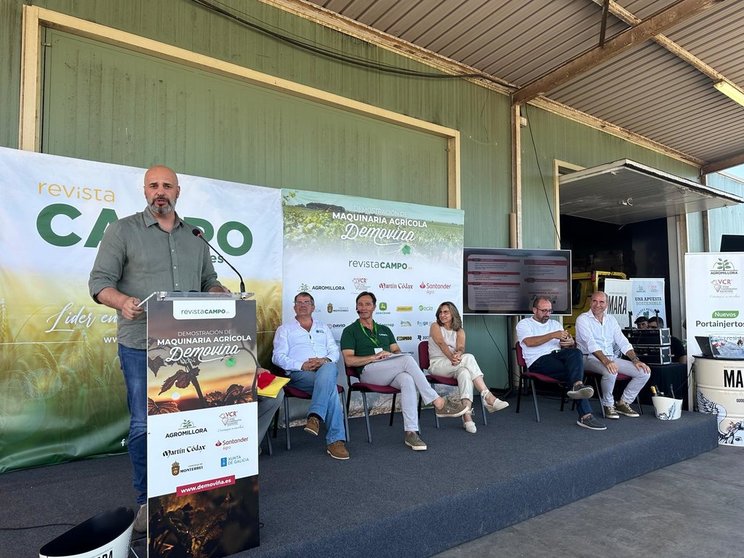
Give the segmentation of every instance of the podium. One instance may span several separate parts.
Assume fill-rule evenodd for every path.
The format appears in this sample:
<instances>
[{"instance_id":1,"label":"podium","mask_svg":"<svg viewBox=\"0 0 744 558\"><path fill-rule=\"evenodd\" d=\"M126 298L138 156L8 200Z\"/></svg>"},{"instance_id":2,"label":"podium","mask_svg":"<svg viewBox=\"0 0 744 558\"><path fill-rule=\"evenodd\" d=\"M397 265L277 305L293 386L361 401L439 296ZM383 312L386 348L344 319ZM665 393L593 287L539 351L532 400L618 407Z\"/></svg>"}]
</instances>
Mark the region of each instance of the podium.
<instances>
[{"instance_id":1,"label":"podium","mask_svg":"<svg viewBox=\"0 0 744 558\"><path fill-rule=\"evenodd\" d=\"M168 555L227 556L259 545L257 408L256 303L245 296L222 293L164 293L154 293L147 303L147 389L148 557L158 557Z\"/></svg>"}]
</instances>

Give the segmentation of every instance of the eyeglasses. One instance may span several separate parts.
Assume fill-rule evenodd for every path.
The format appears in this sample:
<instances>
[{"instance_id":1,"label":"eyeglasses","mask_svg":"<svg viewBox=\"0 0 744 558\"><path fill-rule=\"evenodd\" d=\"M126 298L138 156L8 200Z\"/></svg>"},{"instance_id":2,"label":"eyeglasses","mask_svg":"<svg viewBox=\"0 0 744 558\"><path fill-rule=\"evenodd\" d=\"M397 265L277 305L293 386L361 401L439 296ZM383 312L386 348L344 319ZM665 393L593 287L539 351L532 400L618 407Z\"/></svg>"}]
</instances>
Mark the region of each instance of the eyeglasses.
<instances>
[{"instance_id":1,"label":"eyeglasses","mask_svg":"<svg viewBox=\"0 0 744 558\"><path fill-rule=\"evenodd\" d=\"M540 309L542 308L537 308L537 311L545 313L552 313L552 308Z\"/></svg>"},{"instance_id":2,"label":"eyeglasses","mask_svg":"<svg viewBox=\"0 0 744 558\"><path fill-rule=\"evenodd\" d=\"M294 304L300 306L312 306L313 304L313 302L308 300L309 301L295 301Z\"/></svg>"}]
</instances>

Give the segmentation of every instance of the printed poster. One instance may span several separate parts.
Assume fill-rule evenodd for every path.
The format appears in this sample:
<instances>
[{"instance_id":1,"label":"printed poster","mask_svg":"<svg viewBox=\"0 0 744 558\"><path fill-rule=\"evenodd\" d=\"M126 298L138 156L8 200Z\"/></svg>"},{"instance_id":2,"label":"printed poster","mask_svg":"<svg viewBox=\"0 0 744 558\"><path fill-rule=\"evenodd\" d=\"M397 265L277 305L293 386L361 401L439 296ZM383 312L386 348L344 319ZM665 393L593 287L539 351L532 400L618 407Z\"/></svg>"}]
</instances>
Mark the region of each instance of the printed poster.
<instances>
[{"instance_id":1,"label":"printed poster","mask_svg":"<svg viewBox=\"0 0 744 558\"><path fill-rule=\"evenodd\" d=\"M608 278L605 282L605 291L608 301L607 313L615 317L622 328L635 327L635 320L642 315L647 318L657 316L664 320L665 327L668 327L665 310L664 285L664 278L635 278L627 280Z\"/></svg>"},{"instance_id":2,"label":"printed poster","mask_svg":"<svg viewBox=\"0 0 744 558\"><path fill-rule=\"evenodd\" d=\"M147 454L149 523L148 527L149 557L181 555L199 558L226 556L258 545L258 450L255 382L256 376L256 302L215 295L210 297L186 298L148 302L148 450Z\"/></svg>"},{"instance_id":3,"label":"printed poster","mask_svg":"<svg viewBox=\"0 0 744 558\"><path fill-rule=\"evenodd\" d=\"M665 278L635 278L631 280L632 286L632 303L631 307L634 320L641 316L648 318L657 316L663 319L664 327L669 327L669 323L667 320L665 302Z\"/></svg>"},{"instance_id":4,"label":"printed poster","mask_svg":"<svg viewBox=\"0 0 744 558\"><path fill-rule=\"evenodd\" d=\"M411 353L418 359L417 347L420 342L428 339L430 323L436 321L435 310L443 301L450 301L462 310L462 256L464 237L464 212L460 210L340 195L283 189L284 237L284 321L295 318L291 301L299 291L309 292L315 299L315 316L330 327L337 341L343 329L357 319L355 301L357 295L364 291L373 292L378 299L374 320L391 328L402 351ZM359 412L361 401L353 397L352 415Z\"/></svg>"}]
</instances>

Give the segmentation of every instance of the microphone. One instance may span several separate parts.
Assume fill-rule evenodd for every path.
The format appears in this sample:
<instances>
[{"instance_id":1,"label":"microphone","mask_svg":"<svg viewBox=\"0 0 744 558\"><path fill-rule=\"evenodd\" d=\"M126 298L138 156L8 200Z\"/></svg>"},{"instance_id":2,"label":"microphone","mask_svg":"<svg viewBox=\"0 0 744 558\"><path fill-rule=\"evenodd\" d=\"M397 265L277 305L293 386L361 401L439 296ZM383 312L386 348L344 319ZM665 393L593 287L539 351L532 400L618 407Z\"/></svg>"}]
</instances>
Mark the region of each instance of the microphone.
<instances>
[{"instance_id":1,"label":"microphone","mask_svg":"<svg viewBox=\"0 0 744 558\"><path fill-rule=\"evenodd\" d=\"M229 267L236 273L240 280L240 292L245 293L246 291L244 282L242 276L234 266L218 251L204 238L203 233L199 228L196 227L191 230L193 235L200 238L211 250L218 254Z\"/></svg>"}]
</instances>

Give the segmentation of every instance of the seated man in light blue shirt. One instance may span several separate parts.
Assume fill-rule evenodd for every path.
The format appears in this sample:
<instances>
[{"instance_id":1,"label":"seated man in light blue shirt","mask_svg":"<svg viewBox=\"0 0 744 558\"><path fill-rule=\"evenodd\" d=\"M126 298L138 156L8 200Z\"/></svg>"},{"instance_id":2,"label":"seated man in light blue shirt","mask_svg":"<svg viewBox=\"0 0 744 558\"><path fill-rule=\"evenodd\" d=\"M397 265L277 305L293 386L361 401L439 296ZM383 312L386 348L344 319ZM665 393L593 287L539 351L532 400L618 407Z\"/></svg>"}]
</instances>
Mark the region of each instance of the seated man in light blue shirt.
<instances>
[{"instance_id":1,"label":"seated man in light blue shirt","mask_svg":"<svg viewBox=\"0 0 744 558\"><path fill-rule=\"evenodd\" d=\"M338 395L336 382L338 370L337 363L340 357L340 351L328 326L313 318L312 314L315 308L313 296L306 292L299 292L294 299L295 319L280 326L276 331L273 344L273 363L285 370L290 379L289 385L312 394L312 400L309 410L305 431L318 437L321 421L326 423L326 434L327 452L332 458L343 460L349 459L349 454L345 444L345 435L342 406Z\"/></svg>"}]
</instances>

